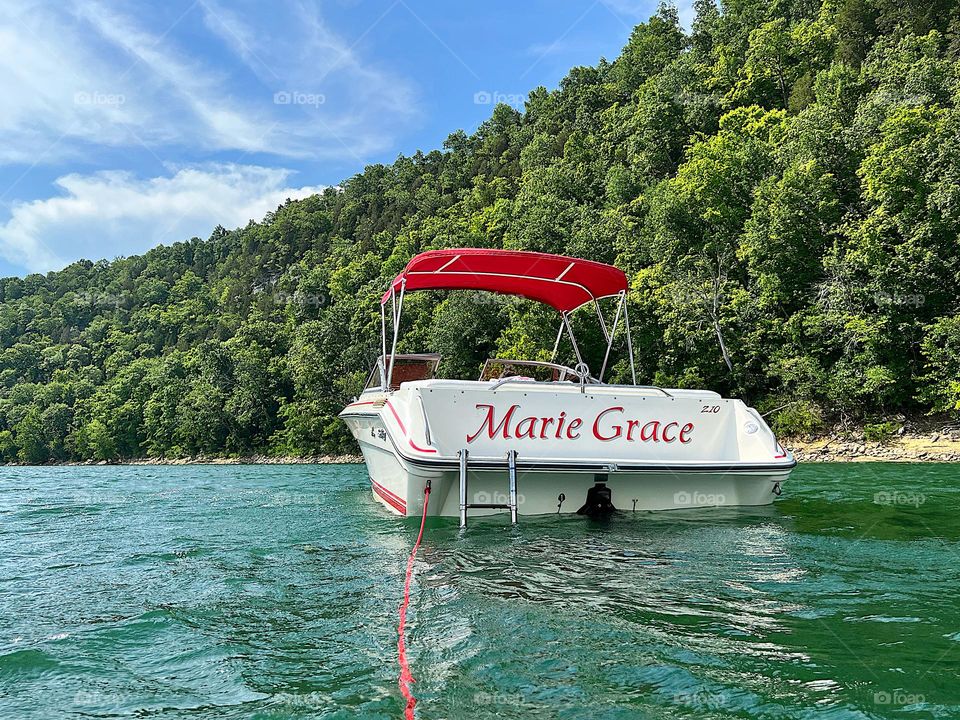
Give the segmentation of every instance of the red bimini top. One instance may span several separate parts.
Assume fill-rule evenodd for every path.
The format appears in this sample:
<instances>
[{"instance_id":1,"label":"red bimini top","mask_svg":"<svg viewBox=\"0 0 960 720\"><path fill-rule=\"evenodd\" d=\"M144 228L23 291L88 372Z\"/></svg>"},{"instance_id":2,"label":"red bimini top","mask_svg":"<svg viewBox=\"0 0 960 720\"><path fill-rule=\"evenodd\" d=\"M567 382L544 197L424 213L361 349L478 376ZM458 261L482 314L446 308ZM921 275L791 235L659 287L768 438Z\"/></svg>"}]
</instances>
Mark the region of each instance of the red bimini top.
<instances>
[{"instance_id":1,"label":"red bimini top","mask_svg":"<svg viewBox=\"0 0 960 720\"><path fill-rule=\"evenodd\" d=\"M611 265L570 257L536 252L467 248L435 250L422 253L411 259L405 268L393 281L381 300L381 304L386 303L393 292L434 289L475 289L520 296L544 303L564 313L601 298L616 295L628 289L624 272Z\"/></svg>"}]
</instances>

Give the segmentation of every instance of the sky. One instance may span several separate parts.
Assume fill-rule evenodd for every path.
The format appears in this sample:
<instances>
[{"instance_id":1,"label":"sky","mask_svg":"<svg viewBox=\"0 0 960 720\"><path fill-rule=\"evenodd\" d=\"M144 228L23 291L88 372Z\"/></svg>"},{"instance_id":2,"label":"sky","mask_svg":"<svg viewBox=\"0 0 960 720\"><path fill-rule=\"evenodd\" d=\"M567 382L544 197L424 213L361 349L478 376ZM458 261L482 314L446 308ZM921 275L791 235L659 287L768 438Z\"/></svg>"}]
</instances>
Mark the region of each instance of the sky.
<instances>
[{"instance_id":1,"label":"sky","mask_svg":"<svg viewBox=\"0 0 960 720\"><path fill-rule=\"evenodd\" d=\"M259 219L289 198L303 197L348 178L372 163L390 163L399 156L438 148L457 128L472 132L500 101L522 108L527 92L540 85L554 89L571 67L616 58L634 26L654 13L658 0L490 0L480 3L427 0L170 0L161 3L132 0L4 0L0 5L0 277L57 270L80 258L111 259L197 236L206 239L217 224L231 229ZM678 2L682 24L690 26L692 0Z\"/></svg>"}]
</instances>

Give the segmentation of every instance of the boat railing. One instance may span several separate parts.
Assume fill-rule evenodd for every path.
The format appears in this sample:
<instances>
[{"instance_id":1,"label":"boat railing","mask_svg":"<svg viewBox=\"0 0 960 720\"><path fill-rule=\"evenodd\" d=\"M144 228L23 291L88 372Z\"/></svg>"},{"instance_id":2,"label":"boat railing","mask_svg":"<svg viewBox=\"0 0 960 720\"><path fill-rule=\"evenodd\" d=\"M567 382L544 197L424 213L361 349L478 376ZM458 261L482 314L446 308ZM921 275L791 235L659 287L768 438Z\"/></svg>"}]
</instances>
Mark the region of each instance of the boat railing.
<instances>
[{"instance_id":1,"label":"boat railing","mask_svg":"<svg viewBox=\"0 0 960 720\"><path fill-rule=\"evenodd\" d=\"M658 392L667 397L673 397L675 396L665 389L659 386L649 385L615 384L603 383L604 387L611 388L622 388L625 390L649 390Z\"/></svg>"},{"instance_id":2,"label":"boat railing","mask_svg":"<svg viewBox=\"0 0 960 720\"><path fill-rule=\"evenodd\" d=\"M495 391L505 384L518 383L537 383L542 382L533 378L523 377L506 377L498 380L491 386L490 390Z\"/></svg>"},{"instance_id":3,"label":"boat railing","mask_svg":"<svg viewBox=\"0 0 960 720\"><path fill-rule=\"evenodd\" d=\"M492 358L485 361L480 377L481 380L504 379L503 375L495 376L494 371L497 366L502 366L501 372L508 370L512 367L523 368L531 368L539 370L550 370L550 381L562 381L570 377L580 378L581 374L578 370L558 363L532 360L521 360L502 358Z\"/></svg>"},{"instance_id":4,"label":"boat railing","mask_svg":"<svg viewBox=\"0 0 960 720\"><path fill-rule=\"evenodd\" d=\"M592 378L586 382L581 384L581 388L585 388L586 385L593 385L608 388L622 388L626 390L646 390L658 392L664 396L672 398L673 395L662 387L649 385L627 385L617 384L617 385L601 383ZM490 387L491 391L495 391L506 384L513 383L536 384L545 384L544 381L539 381L533 378L519 377L508 377L499 380ZM546 384L551 384L562 381L549 381Z\"/></svg>"},{"instance_id":5,"label":"boat railing","mask_svg":"<svg viewBox=\"0 0 960 720\"><path fill-rule=\"evenodd\" d=\"M531 367L539 370L546 369L551 371L551 376L549 380L540 380L536 378L513 374L497 379L491 390L495 391L503 385L512 382L565 382L569 377L579 383L581 393L587 384L600 384L600 381L590 375L589 368L586 364L581 362L574 368L552 362L525 360L513 360L497 358L487 360L481 373L481 380L495 378L489 377L491 369L499 365L506 371L512 367Z\"/></svg>"},{"instance_id":6,"label":"boat railing","mask_svg":"<svg viewBox=\"0 0 960 720\"><path fill-rule=\"evenodd\" d=\"M497 383L492 386L494 390L508 382L563 382L568 378L583 385L601 385L605 387L646 390L657 392L666 397L674 397L671 393L659 386L605 383L591 375L588 366L584 363L580 363L574 368L560 364L546 361L522 360L517 360L502 358L491 358L486 361L481 372L480 380L492 380L497 379ZM553 374L551 380L543 380L515 375L497 378L491 377L491 369L499 365L507 368L511 366L553 370Z\"/></svg>"},{"instance_id":7,"label":"boat railing","mask_svg":"<svg viewBox=\"0 0 960 720\"><path fill-rule=\"evenodd\" d=\"M634 385L606 384L590 375L588 366L584 363L580 363L574 368L546 361L516 360L511 360L500 358L486 360L480 379L486 378L489 369L498 365L507 366L526 366L549 369L553 371L553 379L548 381L538 380L534 378L514 375L499 378L490 388L494 391L506 384L513 383L521 383L564 382L568 376L580 385L581 392L585 392L586 385L595 385L614 388L621 388L633 390L647 390L659 393L666 397L674 397L671 393L659 386L649 385Z\"/></svg>"}]
</instances>

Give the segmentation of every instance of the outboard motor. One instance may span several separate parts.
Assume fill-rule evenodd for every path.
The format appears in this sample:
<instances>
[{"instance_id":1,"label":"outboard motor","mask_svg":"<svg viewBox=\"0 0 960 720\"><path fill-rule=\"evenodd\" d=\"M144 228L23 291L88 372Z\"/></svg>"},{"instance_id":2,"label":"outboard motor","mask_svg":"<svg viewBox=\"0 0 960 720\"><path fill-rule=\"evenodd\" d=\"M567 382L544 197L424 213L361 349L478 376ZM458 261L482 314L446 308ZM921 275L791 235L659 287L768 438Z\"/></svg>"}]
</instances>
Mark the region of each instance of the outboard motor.
<instances>
[{"instance_id":1,"label":"outboard motor","mask_svg":"<svg viewBox=\"0 0 960 720\"><path fill-rule=\"evenodd\" d=\"M588 490L586 501L584 505L576 512L581 515L586 515L592 518L605 518L617 511L612 502L612 491L606 486L606 475L597 475L595 478L595 485Z\"/></svg>"}]
</instances>

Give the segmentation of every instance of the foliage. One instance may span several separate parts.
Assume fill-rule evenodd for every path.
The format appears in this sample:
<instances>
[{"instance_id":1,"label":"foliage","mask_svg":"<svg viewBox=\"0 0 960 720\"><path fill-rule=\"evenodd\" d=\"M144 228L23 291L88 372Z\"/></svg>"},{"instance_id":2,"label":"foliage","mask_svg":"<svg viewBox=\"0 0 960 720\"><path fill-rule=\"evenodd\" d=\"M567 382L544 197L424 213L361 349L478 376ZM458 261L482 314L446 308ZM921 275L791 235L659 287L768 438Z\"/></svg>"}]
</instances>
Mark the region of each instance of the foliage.
<instances>
[{"instance_id":1,"label":"foliage","mask_svg":"<svg viewBox=\"0 0 960 720\"><path fill-rule=\"evenodd\" d=\"M877 423L864 423L864 437L866 441L884 444L890 441L901 427L898 423L891 421L885 421Z\"/></svg>"},{"instance_id":2,"label":"foliage","mask_svg":"<svg viewBox=\"0 0 960 720\"><path fill-rule=\"evenodd\" d=\"M921 397L930 403L933 411L940 411L960 413L960 316L942 317L929 327L922 343L923 352L928 359L928 374L922 378Z\"/></svg>"},{"instance_id":3,"label":"foliage","mask_svg":"<svg viewBox=\"0 0 960 720\"><path fill-rule=\"evenodd\" d=\"M960 412L960 71L955 0L788 0L784 2L696 0L697 19L687 34L669 5L634 30L620 58L572 70L556 90L534 89L522 112L500 104L474 134L454 132L439 149L375 166L314 197L284 204L260 222L108 262L79 261L58 272L0 280L0 460L32 462L205 454L330 453L353 447L336 413L361 386L380 348L378 297L387 283L416 251L455 246L503 247L572 254L618 264L628 272L637 369L642 382L711 388L741 396L766 409L793 402L772 417L779 432L808 433L839 417L855 421L896 412ZM411 295L405 304L401 351L440 350L449 374L472 378L489 355L549 358L557 332L556 317L530 302L467 293L447 296ZM612 380L630 377L623 356L612 360ZM569 361L573 350L564 339L559 352ZM588 313L573 322L588 333Z\"/></svg>"},{"instance_id":4,"label":"foliage","mask_svg":"<svg viewBox=\"0 0 960 720\"><path fill-rule=\"evenodd\" d=\"M814 403L808 401L790 402L773 413L772 429L778 434L788 437L800 437L809 436L824 428L824 420L822 410Z\"/></svg>"}]
</instances>

